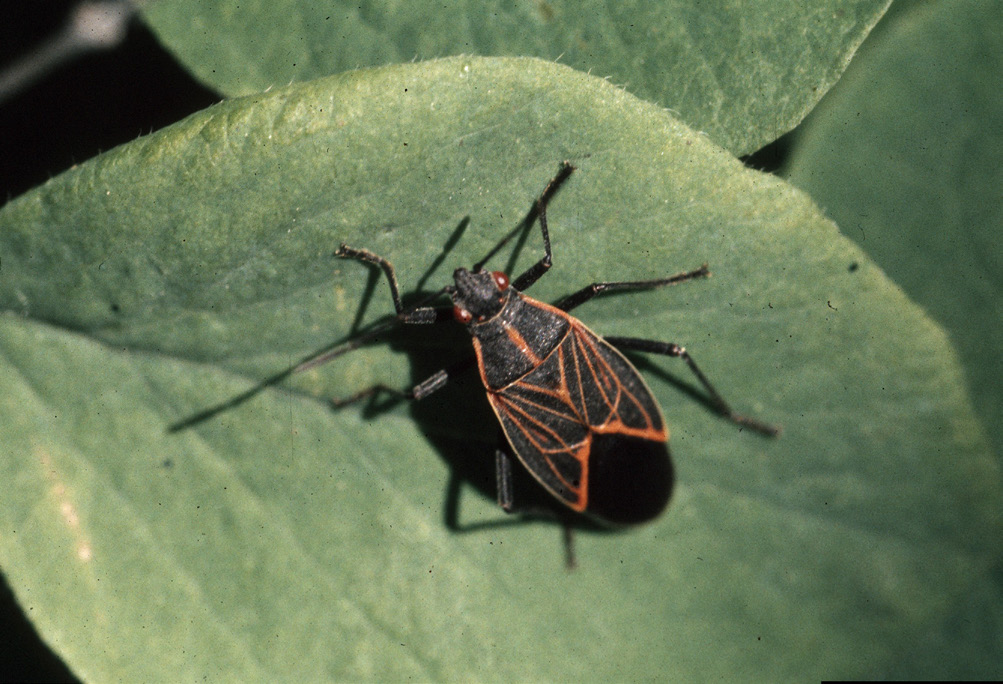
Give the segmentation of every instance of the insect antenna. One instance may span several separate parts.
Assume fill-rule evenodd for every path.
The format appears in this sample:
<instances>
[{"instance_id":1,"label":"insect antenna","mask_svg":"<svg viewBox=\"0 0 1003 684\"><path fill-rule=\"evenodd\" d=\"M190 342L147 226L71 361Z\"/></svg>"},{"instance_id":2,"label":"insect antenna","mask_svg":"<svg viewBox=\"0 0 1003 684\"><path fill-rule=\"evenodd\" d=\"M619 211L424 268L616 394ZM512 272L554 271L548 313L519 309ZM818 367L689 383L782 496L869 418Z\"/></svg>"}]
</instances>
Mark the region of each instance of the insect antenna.
<instances>
[{"instance_id":1,"label":"insect antenna","mask_svg":"<svg viewBox=\"0 0 1003 684\"><path fill-rule=\"evenodd\" d=\"M526 217L507 234L479 261L475 263L472 270L476 272L482 270L483 266L511 240L521 232L525 234L538 218L542 209L546 207L549 202L576 168L568 162L563 162L558 174L552 179L538 199L536 199ZM520 248L524 240L519 243Z\"/></svg>"}]
</instances>

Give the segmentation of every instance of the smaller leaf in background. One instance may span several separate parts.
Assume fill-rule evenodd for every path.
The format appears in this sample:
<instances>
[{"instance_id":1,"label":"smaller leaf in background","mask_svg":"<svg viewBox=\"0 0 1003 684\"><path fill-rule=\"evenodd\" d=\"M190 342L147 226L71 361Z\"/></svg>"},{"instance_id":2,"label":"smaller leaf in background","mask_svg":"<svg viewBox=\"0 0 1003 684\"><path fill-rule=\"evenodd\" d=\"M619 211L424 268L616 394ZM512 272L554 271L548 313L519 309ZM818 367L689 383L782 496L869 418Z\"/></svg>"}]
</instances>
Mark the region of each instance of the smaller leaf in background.
<instances>
[{"instance_id":1,"label":"smaller leaf in background","mask_svg":"<svg viewBox=\"0 0 1003 684\"><path fill-rule=\"evenodd\" d=\"M1003 164L1003 108L995 75L1003 72L1003 15L997 2L954 0L948 2L901 6L862 53L839 86L805 124L793 150L786 177L809 192L849 237L870 253L897 283L947 327L960 351L978 411L1002 460L1003 456L1003 276Z\"/></svg>"},{"instance_id":2,"label":"smaller leaf in background","mask_svg":"<svg viewBox=\"0 0 1003 684\"><path fill-rule=\"evenodd\" d=\"M1003 246L1003 102L999 95L998 75L1003 72L1003 17L999 3L982 0L952 0L938 3L897 3L869 40L837 86L805 122L795 141L785 177L810 193L849 238L855 241L910 295L946 327L959 352L976 411L996 452L997 462L1003 463ZM1003 581L997 569L1003 565L998 542L987 537L986 544L996 549L996 582L960 602L950 623L952 634L932 632L908 651L911 666L902 671L904 677L992 678L999 676L1003 653ZM941 657L946 643L957 644L965 652L960 669L947 668ZM1003 510L1003 493L996 488L996 510Z\"/></svg>"},{"instance_id":3,"label":"smaller leaf in background","mask_svg":"<svg viewBox=\"0 0 1003 684\"><path fill-rule=\"evenodd\" d=\"M738 156L751 153L795 127L838 78L861 42L889 5L891 0L817 0L811 3L768 0L741 3L658 0L631 3L600 0L478 0L389 2L385 0L314 2L310 0L220 0L210 3L193 0L160 0L142 6L144 18L162 42L195 76L228 96L246 95L291 82L308 80L355 68L464 54L540 57L611 79L636 95L672 109L683 120Z\"/></svg>"}]
</instances>

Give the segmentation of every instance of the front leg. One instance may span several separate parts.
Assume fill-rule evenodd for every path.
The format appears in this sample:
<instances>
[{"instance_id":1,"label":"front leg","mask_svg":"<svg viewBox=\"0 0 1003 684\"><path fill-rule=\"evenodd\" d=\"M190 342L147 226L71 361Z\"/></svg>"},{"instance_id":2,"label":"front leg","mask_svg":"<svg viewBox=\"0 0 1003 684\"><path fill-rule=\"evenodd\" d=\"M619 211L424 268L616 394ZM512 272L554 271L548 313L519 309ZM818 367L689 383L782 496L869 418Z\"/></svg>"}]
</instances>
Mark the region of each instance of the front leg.
<instances>
[{"instance_id":1,"label":"front leg","mask_svg":"<svg viewBox=\"0 0 1003 684\"><path fill-rule=\"evenodd\" d=\"M710 273L707 264L703 264L700 268L690 271L684 272L665 278L652 280L640 281L596 282L564 297L554 304L555 307L567 312L602 294L626 291L640 291L658 288L679 283L698 278L708 277Z\"/></svg>"}]
</instances>

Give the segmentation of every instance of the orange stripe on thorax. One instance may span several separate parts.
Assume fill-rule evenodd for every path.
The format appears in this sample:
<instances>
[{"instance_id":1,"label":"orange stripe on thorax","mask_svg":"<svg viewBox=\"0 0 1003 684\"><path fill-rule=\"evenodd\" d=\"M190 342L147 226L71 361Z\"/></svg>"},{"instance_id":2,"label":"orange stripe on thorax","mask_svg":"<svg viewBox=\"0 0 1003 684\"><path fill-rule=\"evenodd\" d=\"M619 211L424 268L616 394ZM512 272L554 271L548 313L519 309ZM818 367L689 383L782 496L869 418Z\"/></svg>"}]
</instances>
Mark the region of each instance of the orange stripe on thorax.
<instances>
[{"instance_id":1,"label":"orange stripe on thorax","mask_svg":"<svg viewBox=\"0 0 1003 684\"><path fill-rule=\"evenodd\" d=\"M526 355L534 366L540 364L541 360L530 348L528 344L516 328L512 327L510 323L502 321L502 326L506 334L510 340L522 354Z\"/></svg>"}]
</instances>

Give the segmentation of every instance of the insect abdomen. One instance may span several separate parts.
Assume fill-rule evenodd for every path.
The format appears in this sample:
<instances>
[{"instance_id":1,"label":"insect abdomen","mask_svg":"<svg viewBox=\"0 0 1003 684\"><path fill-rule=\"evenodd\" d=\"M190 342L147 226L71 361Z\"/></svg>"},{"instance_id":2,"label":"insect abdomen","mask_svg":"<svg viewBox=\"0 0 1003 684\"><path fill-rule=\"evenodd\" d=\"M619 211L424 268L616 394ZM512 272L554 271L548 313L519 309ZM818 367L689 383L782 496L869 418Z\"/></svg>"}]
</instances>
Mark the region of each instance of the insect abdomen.
<instances>
[{"instance_id":1,"label":"insect abdomen","mask_svg":"<svg viewBox=\"0 0 1003 684\"><path fill-rule=\"evenodd\" d=\"M598 434L593 437L590 453L588 502L587 513L614 524L637 524L653 519L663 511L670 498L674 482L674 475L666 443L628 436Z\"/></svg>"},{"instance_id":2,"label":"insect abdomen","mask_svg":"<svg viewBox=\"0 0 1003 684\"><path fill-rule=\"evenodd\" d=\"M617 351L576 320L565 316L567 333L546 358L537 360L527 373L495 392L489 388L488 396L516 456L545 488L575 511L586 512L608 522L624 524L642 522L657 516L667 503L672 487L672 472L666 443L667 435L659 407L634 367Z\"/></svg>"}]
</instances>

